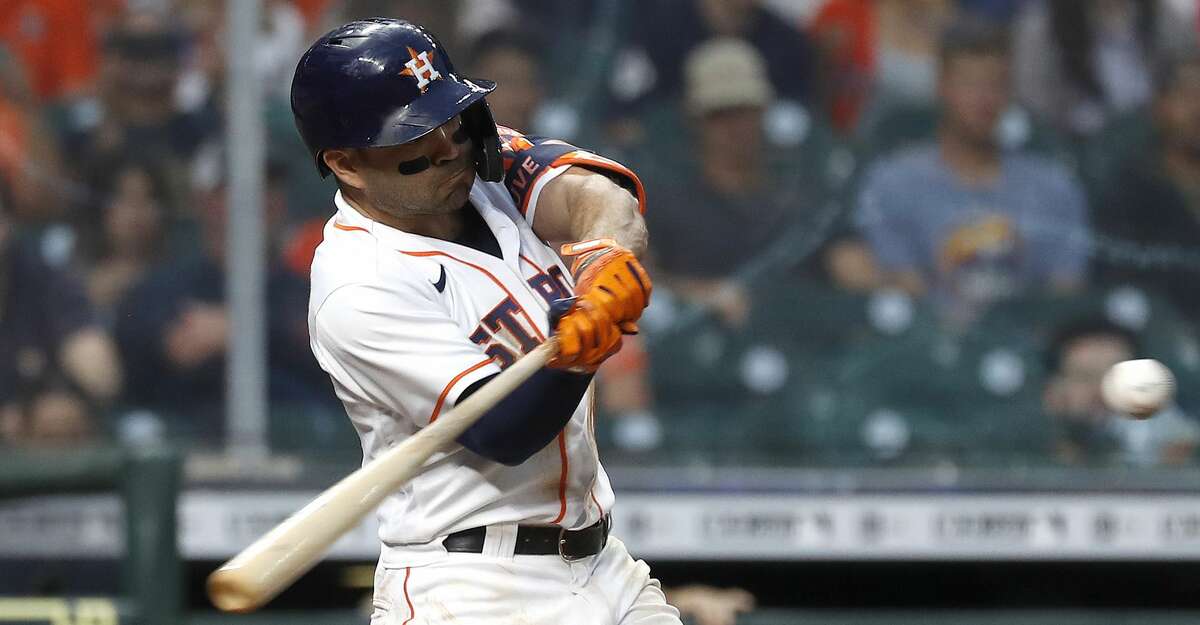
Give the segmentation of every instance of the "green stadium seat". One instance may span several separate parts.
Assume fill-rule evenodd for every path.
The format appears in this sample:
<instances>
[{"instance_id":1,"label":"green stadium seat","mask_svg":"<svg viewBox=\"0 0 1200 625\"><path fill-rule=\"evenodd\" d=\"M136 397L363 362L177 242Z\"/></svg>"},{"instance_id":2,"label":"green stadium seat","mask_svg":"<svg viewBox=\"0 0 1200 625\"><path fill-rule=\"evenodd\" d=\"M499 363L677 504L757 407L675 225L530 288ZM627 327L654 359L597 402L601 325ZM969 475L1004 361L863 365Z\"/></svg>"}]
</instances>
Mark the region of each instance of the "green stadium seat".
<instances>
[{"instance_id":1,"label":"green stadium seat","mask_svg":"<svg viewBox=\"0 0 1200 625\"><path fill-rule=\"evenodd\" d=\"M1121 166L1132 156L1143 155L1150 146L1154 136L1153 117L1144 108L1117 116L1083 145L1081 169L1085 183L1096 197L1103 196L1114 184L1119 182L1117 175Z\"/></svg>"},{"instance_id":2,"label":"green stadium seat","mask_svg":"<svg viewBox=\"0 0 1200 625\"><path fill-rule=\"evenodd\" d=\"M763 276L749 286L755 306L745 332L758 340L776 342L798 352L812 354L839 354L853 348L855 344L883 337L936 332L936 321L932 311L925 302L892 291L870 294L850 293L810 281L777 279L771 276Z\"/></svg>"},{"instance_id":3,"label":"green stadium seat","mask_svg":"<svg viewBox=\"0 0 1200 625\"><path fill-rule=\"evenodd\" d=\"M1040 453L1045 430L1041 425L1038 407L1042 382L1036 352L1020 336L985 327L961 337L946 333L887 339L861 346L839 361L839 395L845 399L841 423L856 429L864 446L884 457L906 454L962 457L972 454Z\"/></svg>"},{"instance_id":4,"label":"green stadium seat","mask_svg":"<svg viewBox=\"0 0 1200 625\"><path fill-rule=\"evenodd\" d=\"M268 435L272 451L276 453L292 453L310 457L319 457L323 460L342 461L353 464L361 459L361 447L355 431L344 411L340 408L300 402L290 403L273 402L270 407Z\"/></svg>"},{"instance_id":5,"label":"green stadium seat","mask_svg":"<svg viewBox=\"0 0 1200 625\"><path fill-rule=\"evenodd\" d=\"M651 377L658 405L665 406L678 402L718 400L740 393L742 389L735 372L736 336L712 318L703 318L685 327L650 336L649 353Z\"/></svg>"}]
</instances>

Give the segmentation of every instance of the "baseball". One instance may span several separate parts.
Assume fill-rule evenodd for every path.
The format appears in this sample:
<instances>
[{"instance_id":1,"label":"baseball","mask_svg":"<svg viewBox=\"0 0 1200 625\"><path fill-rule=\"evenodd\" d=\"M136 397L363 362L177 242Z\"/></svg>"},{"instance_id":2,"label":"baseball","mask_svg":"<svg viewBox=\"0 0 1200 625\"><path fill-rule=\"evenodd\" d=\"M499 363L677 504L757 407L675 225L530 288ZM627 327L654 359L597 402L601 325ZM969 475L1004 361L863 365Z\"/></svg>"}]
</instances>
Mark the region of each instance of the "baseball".
<instances>
[{"instance_id":1,"label":"baseball","mask_svg":"<svg viewBox=\"0 0 1200 625\"><path fill-rule=\"evenodd\" d=\"M1140 359L1120 362L1110 368L1103 378L1101 391L1104 401L1110 408L1138 419L1146 419L1161 410L1163 406L1171 400L1175 389L1175 380L1170 370L1159 361L1151 359Z\"/></svg>"}]
</instances>

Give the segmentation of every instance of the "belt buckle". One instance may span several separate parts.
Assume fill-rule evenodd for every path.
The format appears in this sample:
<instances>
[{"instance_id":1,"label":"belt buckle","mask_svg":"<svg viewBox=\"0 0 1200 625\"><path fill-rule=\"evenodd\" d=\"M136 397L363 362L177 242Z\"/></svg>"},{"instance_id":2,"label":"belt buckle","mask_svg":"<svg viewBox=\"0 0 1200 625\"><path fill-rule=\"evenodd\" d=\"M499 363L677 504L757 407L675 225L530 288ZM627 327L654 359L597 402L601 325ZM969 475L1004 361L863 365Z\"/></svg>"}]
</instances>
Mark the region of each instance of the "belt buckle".
<instances>
[{"instance_id":1,"label":"belt buckle","mask_svg":"<svg viewBox=\"0 0 1200 625\"><path fill-rule=\"evenodd\" d=\"M557 545L558 554L562 560L568 563L572 563L590 557L588 556L569 556L564 551L566 544L566 534L568 530L564 527L560 527Z\"/></svg>"}]
</instances>

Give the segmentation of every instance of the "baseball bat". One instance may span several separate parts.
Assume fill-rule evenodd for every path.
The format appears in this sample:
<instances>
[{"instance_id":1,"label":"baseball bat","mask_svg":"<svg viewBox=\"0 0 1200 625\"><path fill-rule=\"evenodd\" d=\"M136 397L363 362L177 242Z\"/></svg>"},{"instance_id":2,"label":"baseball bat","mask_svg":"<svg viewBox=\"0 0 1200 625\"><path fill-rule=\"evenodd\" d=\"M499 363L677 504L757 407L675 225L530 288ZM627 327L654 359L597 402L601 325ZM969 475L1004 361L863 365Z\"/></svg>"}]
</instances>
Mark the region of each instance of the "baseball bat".
<instances>
[{"instance_id":1,"label":"baseball bat","mask_svg":"<svg viewBox=\"0 0 1200 625\"><path fill-rule=\"evenodd\" d=\"M558 351L557 339L553 337L519 359L489 382L434 422L333 485L311 502L267 533L211 574L207 581L208 594L214 605L223 611L244 613L253 611L268 602L316 564L331 545L354 527L387 496L409 481L433 454L453 444L457 437L550 360Z\"/></svg>"}]
</instances>

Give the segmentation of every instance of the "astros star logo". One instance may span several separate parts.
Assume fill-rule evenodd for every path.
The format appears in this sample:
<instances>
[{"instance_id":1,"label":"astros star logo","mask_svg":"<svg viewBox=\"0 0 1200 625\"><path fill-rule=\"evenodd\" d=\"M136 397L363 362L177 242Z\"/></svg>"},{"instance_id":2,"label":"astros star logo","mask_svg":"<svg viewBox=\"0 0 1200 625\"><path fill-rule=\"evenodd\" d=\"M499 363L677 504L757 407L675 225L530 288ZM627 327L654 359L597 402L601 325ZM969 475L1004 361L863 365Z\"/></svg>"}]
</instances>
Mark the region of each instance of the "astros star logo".
<instances>
[{"instance_id":1,"label":"astros star logo","mask_svg":"<svg viewBox=\"0 0 1200 625\"><path fill-rule=\"evenodd\" d=\"M405 64L406 69L399 74L414 77L417 81L419 89L424 93L427 89L429 84L434 80L441 78L441 75L433 65L432 60L436 52L431 51L424 51L418 52L411 47L406 47L411 58Z\"/></svg>"}]
</instances>

